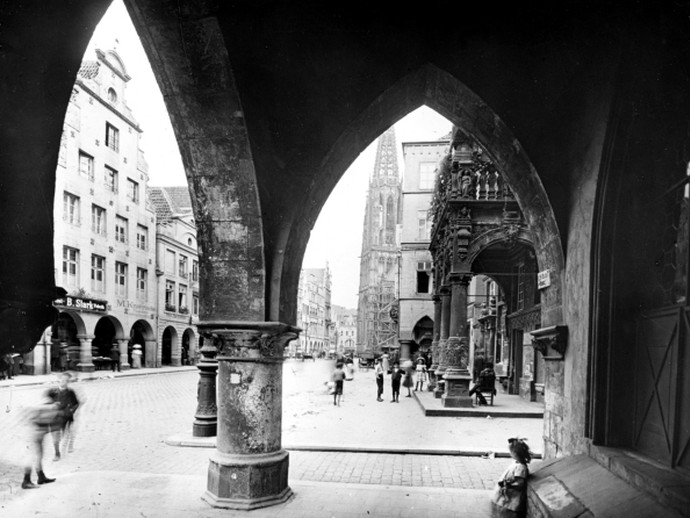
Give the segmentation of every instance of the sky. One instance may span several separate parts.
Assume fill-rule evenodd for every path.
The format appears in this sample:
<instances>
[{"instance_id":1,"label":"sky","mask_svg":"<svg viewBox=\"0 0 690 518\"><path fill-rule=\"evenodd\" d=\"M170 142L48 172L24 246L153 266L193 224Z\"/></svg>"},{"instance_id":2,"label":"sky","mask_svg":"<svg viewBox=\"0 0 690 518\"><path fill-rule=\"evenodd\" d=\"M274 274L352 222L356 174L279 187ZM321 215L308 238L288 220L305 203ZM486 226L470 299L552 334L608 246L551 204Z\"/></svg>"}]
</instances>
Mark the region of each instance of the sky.
<instances>
[{"instance_id":1,"label":"sky","mask_svg":"<svg viewBox=\"0 0 690 518\"><path fill-rule=\"evenodd\" d=\"M131 79L126 88L126 101L143 131L140 144L149 165L149 186L186 185L186 177L168 113L146 56L129 16L121 0L114 0L94 33L85 55L85 59L95 59L95 49L115 49L123 60ZM359 155L345 173L329 197L312 231L303 262L304 268L324 268L328 263L332 276L332 303L352 309L357 308L357 293L359 285L359 261L365 204L369 178L373 170L376 150L376 140ZM451 122L424 105L394 124L399 154L399 169L402 173L402 142L439 139L451 131Z\"/></svg>"}]
</instances>

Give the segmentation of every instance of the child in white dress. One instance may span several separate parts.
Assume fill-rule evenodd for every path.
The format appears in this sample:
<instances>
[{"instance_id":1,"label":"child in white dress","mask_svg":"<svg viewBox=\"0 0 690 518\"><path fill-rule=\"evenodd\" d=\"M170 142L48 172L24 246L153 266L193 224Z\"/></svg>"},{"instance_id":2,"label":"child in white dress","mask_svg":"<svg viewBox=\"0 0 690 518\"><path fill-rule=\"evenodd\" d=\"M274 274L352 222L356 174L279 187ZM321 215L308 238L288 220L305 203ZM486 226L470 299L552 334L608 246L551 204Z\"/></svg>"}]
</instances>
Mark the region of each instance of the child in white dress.
<instances>
[{"instance_id":1,"label":"child in white dress","mask_svg":"<svg viewBox=\"0 0 690 518\"><path fill-rule=\"evenodd\" d=\"M531 460L532 454L524 438L509 438L509 450L514 462L509 465L501 477L491 498L496 516L509 517L523 517L526 510L526 483L529 473L528 465Z\"/></svg>"}]
</instances>

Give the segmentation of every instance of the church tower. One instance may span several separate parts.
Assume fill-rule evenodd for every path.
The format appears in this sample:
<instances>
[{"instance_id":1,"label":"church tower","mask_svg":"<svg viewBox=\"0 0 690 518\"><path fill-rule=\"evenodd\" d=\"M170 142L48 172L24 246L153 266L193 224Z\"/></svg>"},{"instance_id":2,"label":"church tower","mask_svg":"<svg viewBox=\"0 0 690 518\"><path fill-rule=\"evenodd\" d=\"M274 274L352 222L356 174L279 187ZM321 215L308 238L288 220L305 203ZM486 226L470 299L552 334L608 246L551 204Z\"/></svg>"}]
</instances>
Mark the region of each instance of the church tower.
<instances>
[{"instance_id":1,"label":"church tower","mask_svg":"<svg viewBox=\"0 0 690 518\"><path fill-rule=\"evenodd\" d=\"M357 353L367 352L380 353L391 348L397 348L397 310L398 288L399 250L397 231L400 222L401 182L399 174L395 134L393 126L379 137L374 168L369 185L363 227L362 250L360 264L360 280L357 319Z\"/></svg>"}]
</instances>

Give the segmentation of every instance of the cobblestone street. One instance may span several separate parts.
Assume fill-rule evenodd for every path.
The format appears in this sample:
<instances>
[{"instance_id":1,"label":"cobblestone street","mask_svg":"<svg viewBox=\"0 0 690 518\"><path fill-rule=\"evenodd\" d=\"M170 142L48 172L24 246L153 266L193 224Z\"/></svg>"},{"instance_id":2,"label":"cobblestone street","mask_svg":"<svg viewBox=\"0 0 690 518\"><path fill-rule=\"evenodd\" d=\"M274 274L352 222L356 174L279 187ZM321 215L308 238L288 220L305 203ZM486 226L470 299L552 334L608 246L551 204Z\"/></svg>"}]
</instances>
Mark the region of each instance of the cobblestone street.
<instances>
[{"instance_id":1,"label":"cobblestone street","mask_svg":"<svg viewBox=\"0 0 690 518\"><path fill-rule=\"evenodd\" d=\"M378 403L369 395L373 378L366 372L357 373L354 380L347 383L344 404L335 408L322 383L330 368L330 362L318 361L308 364L285 362L283 444L290 452L290 479L302 481L470 489L490 489L509 461L505 458L483 458L476 456L387 453L362 453L355 451L307 451L291 450L290 446L309 443L326 446L362 444L383 449L393 446L418 446L421 436L429 447L440 434L451 435L446 445L458 442L451 436L462 436L463 427L475 427L476 434L488 437L485 426L497 426L499 435L511 428L499 419L491 421L474 418L474 422L445 417L424 417L414 399L401 400L401 404ZM196 404L197 371L186 371L79 382L72 384L84 404L77 414L75 452L64 454L60 462L53 462L52 441L47 438L44 465L46 473L57 478L74 472L109 471L205 476L211 448L171 447L163 441L173 433L190 433ZM45 386L0 387L0 408L2 412L0 467L0 500L5 501L18 491L24 462L27 456L25 425L22 421L22 409L36 401ZM541 419L531 419L528 425L537 429L541 424Z\"/></svg>"}]
</instances>

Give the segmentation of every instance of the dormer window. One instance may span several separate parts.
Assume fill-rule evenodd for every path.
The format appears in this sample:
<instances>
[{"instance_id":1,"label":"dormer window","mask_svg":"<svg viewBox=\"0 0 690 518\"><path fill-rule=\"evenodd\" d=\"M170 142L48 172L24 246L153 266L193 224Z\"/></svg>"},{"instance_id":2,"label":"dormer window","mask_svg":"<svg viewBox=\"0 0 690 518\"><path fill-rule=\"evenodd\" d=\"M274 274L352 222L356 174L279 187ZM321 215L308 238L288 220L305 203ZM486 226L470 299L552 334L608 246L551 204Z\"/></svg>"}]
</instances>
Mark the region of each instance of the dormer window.
<instances>
[{"instance_id":1,"label":"dormer window","mask_svg":"<svg viewBox=\"0 0 690 518\"><path fill-rule=\"evenodd\" d=\"M109 102L113 104L117 103L117 94L115 90L111 87L112 88L109 88L107 93L108 99Z\"/></svg>"}]
</instances>

